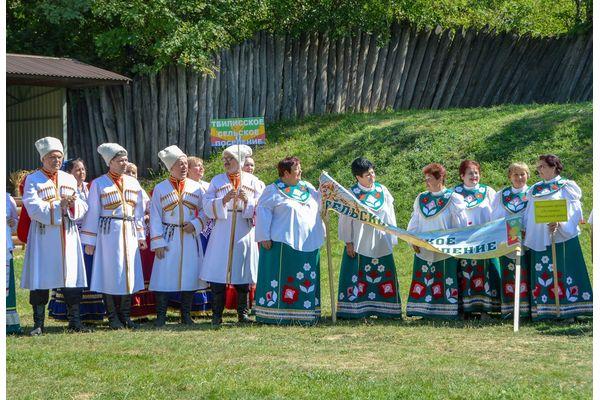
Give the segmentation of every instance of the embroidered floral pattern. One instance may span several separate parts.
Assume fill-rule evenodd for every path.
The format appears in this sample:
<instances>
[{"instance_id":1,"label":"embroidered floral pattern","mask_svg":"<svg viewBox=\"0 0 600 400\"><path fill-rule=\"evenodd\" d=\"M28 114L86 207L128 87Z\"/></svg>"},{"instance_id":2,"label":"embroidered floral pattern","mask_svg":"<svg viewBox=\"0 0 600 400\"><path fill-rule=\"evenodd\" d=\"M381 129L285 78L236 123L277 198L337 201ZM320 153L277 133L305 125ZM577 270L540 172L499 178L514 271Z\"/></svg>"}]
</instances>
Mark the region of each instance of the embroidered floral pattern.
<instances>
[{"instance_id":1,"label":"embroidered floral pattern","mask_svg":"<svg viewBox=\"0 0 600 400\"><path fill-rule=\"evenodd\" d=\"M512 190L509 188L505 188L502 193L502 203L505 209L510 212L515 214L521 212L526 206L528 202L528 199L526 195L526 189L519 193L512 193Z\"/></svg>"},{"instance_id":2,"label":"embroidered floral pattern","mask_svg":"<svg viewBox=\"0 0 600 400\"><path fill-rule=\"evenodd\" d=\"M542 181L535 184L533 186L531 189L531 193L533 197L537 197L546 196L554 193L558 191L566 184L567 180L562 178L558 180L551 182L546 182Z\"/></svg>"},{"instance_id":3,"label":"embroidered floral pattern","mask_svg":"<svg viewBox=\"0 0 600 400\"><path fill-rule=\"evenodd\" d=\"M441 194L435 197L432 193L428 192L421 193L419 197L419 208L421 212L424 217L429 218L434 216L442 212L449 203L452 194L452 190L447 189Z\"/></svg>"},{"instance_id":4,"label":"embroidered floral pattern","mask_svg":"<svg viewBox=\"0 0 600 400\"><path fill-rule=\"evenodd\" d=\"M483 202L486 196L487 190L487 185L479 184L479 188L469 189L464 186L464 184L460 184L455 187L454 191L459 194L463 197L466 203L467 208L472 208L477 206Z\"/></svg>"},{"instance_id":5,"label":"embroidered floral pattern","mask_svg":"<svg viewBox=\"0 0 600 400\"><path fill-rule=\"evenodd\" d=\"M302 203L306 203L310 198L310 193L308 185L305 181L299 181L297 185L289 186L279 179L275 183L275 185L282 194L287 197L295 200Z\"/></svg>"},{"instance_id":6,"label":"embroidered floral pattern","mask_svg":"<svg viewBox=\"0 0 600 400\"><path fill-rule=\"evenodd\" d=\"M379 210L383 206L385 202L385 198L383 188L381 184L375 182L373 190L369 191L365 191L360 188L358 183L351 187L351 191L360 202L369 208L375 211Z\"/></svg>"}]
</instances>

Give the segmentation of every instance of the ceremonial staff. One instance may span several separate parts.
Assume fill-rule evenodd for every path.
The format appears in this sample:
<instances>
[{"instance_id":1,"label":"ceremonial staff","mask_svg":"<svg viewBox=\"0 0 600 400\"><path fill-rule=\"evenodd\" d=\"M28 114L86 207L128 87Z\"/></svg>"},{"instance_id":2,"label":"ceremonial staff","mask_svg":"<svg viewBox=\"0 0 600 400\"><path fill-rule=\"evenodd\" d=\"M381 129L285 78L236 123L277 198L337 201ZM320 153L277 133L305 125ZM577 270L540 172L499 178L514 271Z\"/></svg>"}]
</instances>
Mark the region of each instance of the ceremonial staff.
<instances>
[{"instance_id":1,"label":"ceremonial staff","mask_svg":"<svg viewBox=\"0 0 600 400\"><path fill-rule=\"evenodd\" d=\"M232 219L230 239L230 244L229 248L226 281L227 285L231 283L231 273L233 253L233 248L235 239L235 235L237 218L237 203L239 192L241 189L241 155L240 151L241 139L241 131L243 127L242 125L236 125L232 126L232 130L236 133L236 139L238 158L237 157L238 167L238 172L240 180L240 187L235 191L235 195L233 200Z\"/></svg>"},{"instance_id":2,"label":"ceremonial staff","mask_svg":"<svg viewBox=\"0 0 600 400\"><path fill-rule=\"evenodd\" d=\"M335 301L336 297L334 291L332 261L330 234L329 214L328 211L324 211L321 216L325 223L326 233L326 245L327 257L328 275L330 296L331 302L331 307L332 321L335 325L336 321L336 305Z\"/></svg>"}]
</instances>

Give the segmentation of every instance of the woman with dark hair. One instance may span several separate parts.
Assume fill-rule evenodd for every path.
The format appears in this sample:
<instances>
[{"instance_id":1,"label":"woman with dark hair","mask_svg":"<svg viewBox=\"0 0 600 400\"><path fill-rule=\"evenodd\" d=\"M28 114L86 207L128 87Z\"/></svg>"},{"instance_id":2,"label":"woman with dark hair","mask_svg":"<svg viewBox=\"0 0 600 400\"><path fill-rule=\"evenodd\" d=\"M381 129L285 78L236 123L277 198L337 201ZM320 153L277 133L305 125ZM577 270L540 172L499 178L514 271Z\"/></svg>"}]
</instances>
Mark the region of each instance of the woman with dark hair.
<instances>
[{"instance_id":1,"label":"woman with dark hair","mask_svg":"<svg viewBox=\"0 0 600 400\"><path fill-rule=\"evenodd\" d=\"M407 316L419 316L431 318L450 319L459 319L457 259L444 254L434 252L413 246L415 252L412 279L407 304ZM414 203L412 215L407 230L416 233L465 227L467 220L463 198L445 187L446 170L441 164L433 163L423 168L425 185L427 190L418 195Z\"/></svg>"},{"instance_id":2,"label":"woman with dark hair","mask_svg":"<svg viewBox=\"0 0 600 400\"><path fill-rule=\"evenodd\" d=\"M257 285L255 310L257 321L274 324L309 324L318 322L321 313L320 292L320 248L324 239L324 229L320 214L320 193L309 183L301 179L302 170L300 160L296 157L286 157L277 164L279 178L272 184L266 187L258 202L256 210L256 241L261 244Z\"/></svg>"},{"instance_id":3,"label":"woman with dark hair","mask_svg":"<svg viewBox=\"0 0 600 400\"><path fill-rule=\"evenodd\" d=\"M402 314L396 270L393 257L393 246L397 244L397 237L345 216L340 216L338 228L338 238L345 242L345 249L343 253L339 279L338 300L336 313L339 318L365 318L372 316L387 318L399 318ZM395 226L396 222L393 203L394 198L386 187L375 180L374 166L367 158L359 157L352 162L351 169L356 182L350 189L351 193L367 208L387 224Z\"/></svg>"},{"instance_id":4,"label":"woman with dark hair","mask_svg":"<svg viewBox=\"0 0 600 400\"><path fill-rule=\"evenodd\" d=\"M479 260L473 259L460 259L459 264L459 270L461 297L459 305L467 316L473 312L480 312L482 318L487 318L487 312L500 312L500 266L497 258ZM454 187L454 191L464 198L466 204L467 226L484 224L492 220L492 202L497 192L490 187L480 183L481 171L480 164L472 160L463 160L459 167L459 172L462 183Z\"/></svg>"},{"instance_id":5,"label":"woman with dark hair","mask_svg":"<svg viewBox=\"0 0 600 400\"><path fill-rule=\"evenodd\" d=\"M97 323L103 321L105 313L105 307L103 301L102 294L90 291L86 287L82 294L82 300L80 304L80 318L82 322L89 323ZM77 182L77 188L76 192L78 197L86 202L89 195L89 183L85 182L87 173L84 161L80 157L66 161L64 167L65 171L74 176ZM51 299L48 305L49 317L53 318L57 320L67 321L67 306L65 302L63 292L59 289L53 289L51 293ZM83 254L88 285L91 283L93 259L94 257L85 253ZM82 220L76 221L77 227L81 230L82 224Z\"/></svg>"},{"instance_id":6,"label":"woman with dark hair","mask_svg":"<svg viewBox=\"0 0 600 400\"><path fill-rule=\"evenodd\" d=\"M575 182L561 177L563 166L558 156L550 154L538 156L537 171L542 180L531 187L528 192L529 201L524 216L524 225L526 233L524 243L530 250L530 282L536 283L531 293L531 314L533 320L538 320L558 318L565 319L585 315L592 315L592 288L578 238L580 231L578 224L583 218L580 200L582 195L581 190ZM548 200L558 200L564 198L567 202L568 221L545 224L535 224L535 206L537 202ZM556 268L558 279L559 314L557 315L554 284L554 268ZM552 260L552 235L556 244L556 260Z\"/></svg>"}]
</instances>

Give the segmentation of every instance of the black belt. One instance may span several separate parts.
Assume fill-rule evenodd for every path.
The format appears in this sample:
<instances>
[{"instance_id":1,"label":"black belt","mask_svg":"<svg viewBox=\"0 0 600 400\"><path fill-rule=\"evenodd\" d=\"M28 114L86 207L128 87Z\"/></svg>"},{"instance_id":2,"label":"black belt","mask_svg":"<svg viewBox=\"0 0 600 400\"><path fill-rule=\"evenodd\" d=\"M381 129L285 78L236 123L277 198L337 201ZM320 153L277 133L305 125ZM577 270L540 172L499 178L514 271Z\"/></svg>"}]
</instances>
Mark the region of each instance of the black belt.
<instances>
[{"instance_id":1,"label":"black belt","mask_svg":"<svg viewBox=\"0 0 600 400\"><path fill-rule=\"evenodd\" d=\"M121 220L125 222L132 222L132 226L134 221L134 216L101 216L99 221L100 227L100 231L105 234L108 234L110 231L111 220ZM131 227L134 228L133 226Z\"/></svg>"},{"instance_id":2,"label":"black belt","mask_svg":"<svg viewBox=\"0 0 600 400\"><path fill-rule=\"evenodd\" d=\"M163 239L165 239L169 243L172 239L176 228L182 228L185 226L182 224L173 224L162 222L162 224L165 228L163 234Z\"/></svg>"}]
</instances>

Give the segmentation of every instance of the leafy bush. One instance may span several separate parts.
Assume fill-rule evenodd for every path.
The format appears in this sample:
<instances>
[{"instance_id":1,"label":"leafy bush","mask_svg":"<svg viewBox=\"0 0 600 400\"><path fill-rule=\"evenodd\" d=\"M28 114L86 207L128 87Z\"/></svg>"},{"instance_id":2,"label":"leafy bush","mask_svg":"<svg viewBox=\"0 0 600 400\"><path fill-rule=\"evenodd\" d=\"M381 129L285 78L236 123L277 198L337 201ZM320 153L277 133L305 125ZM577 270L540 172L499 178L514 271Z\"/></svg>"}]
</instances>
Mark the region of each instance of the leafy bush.
<instances>
[{"instance_id":1,"label":"leafy bush","mask_svg":"<svg viewBox=\"0 0 600 400\"><path fill-rule=\"evenodd\" d=\"M262 30L278 34L298 35L302 32L329 31L335 36L355 34L358 29L376 34L385 39L392 21L407 21L421 27L439 25L446 28L470 27L480 29L487 26L498 31L511 31L521 34L549 36L575 32L591 28L591 0L348 0L344 1L322 0L41 0L32 1L9 0L7 4L7 48L9 52L26 53L54 56L68 56L125 73L133 73L157 71L173 63L191 66L200 72L209 73L213 70L212 56L216 50L245 40Z\"/></svg>"}]
</instances>

